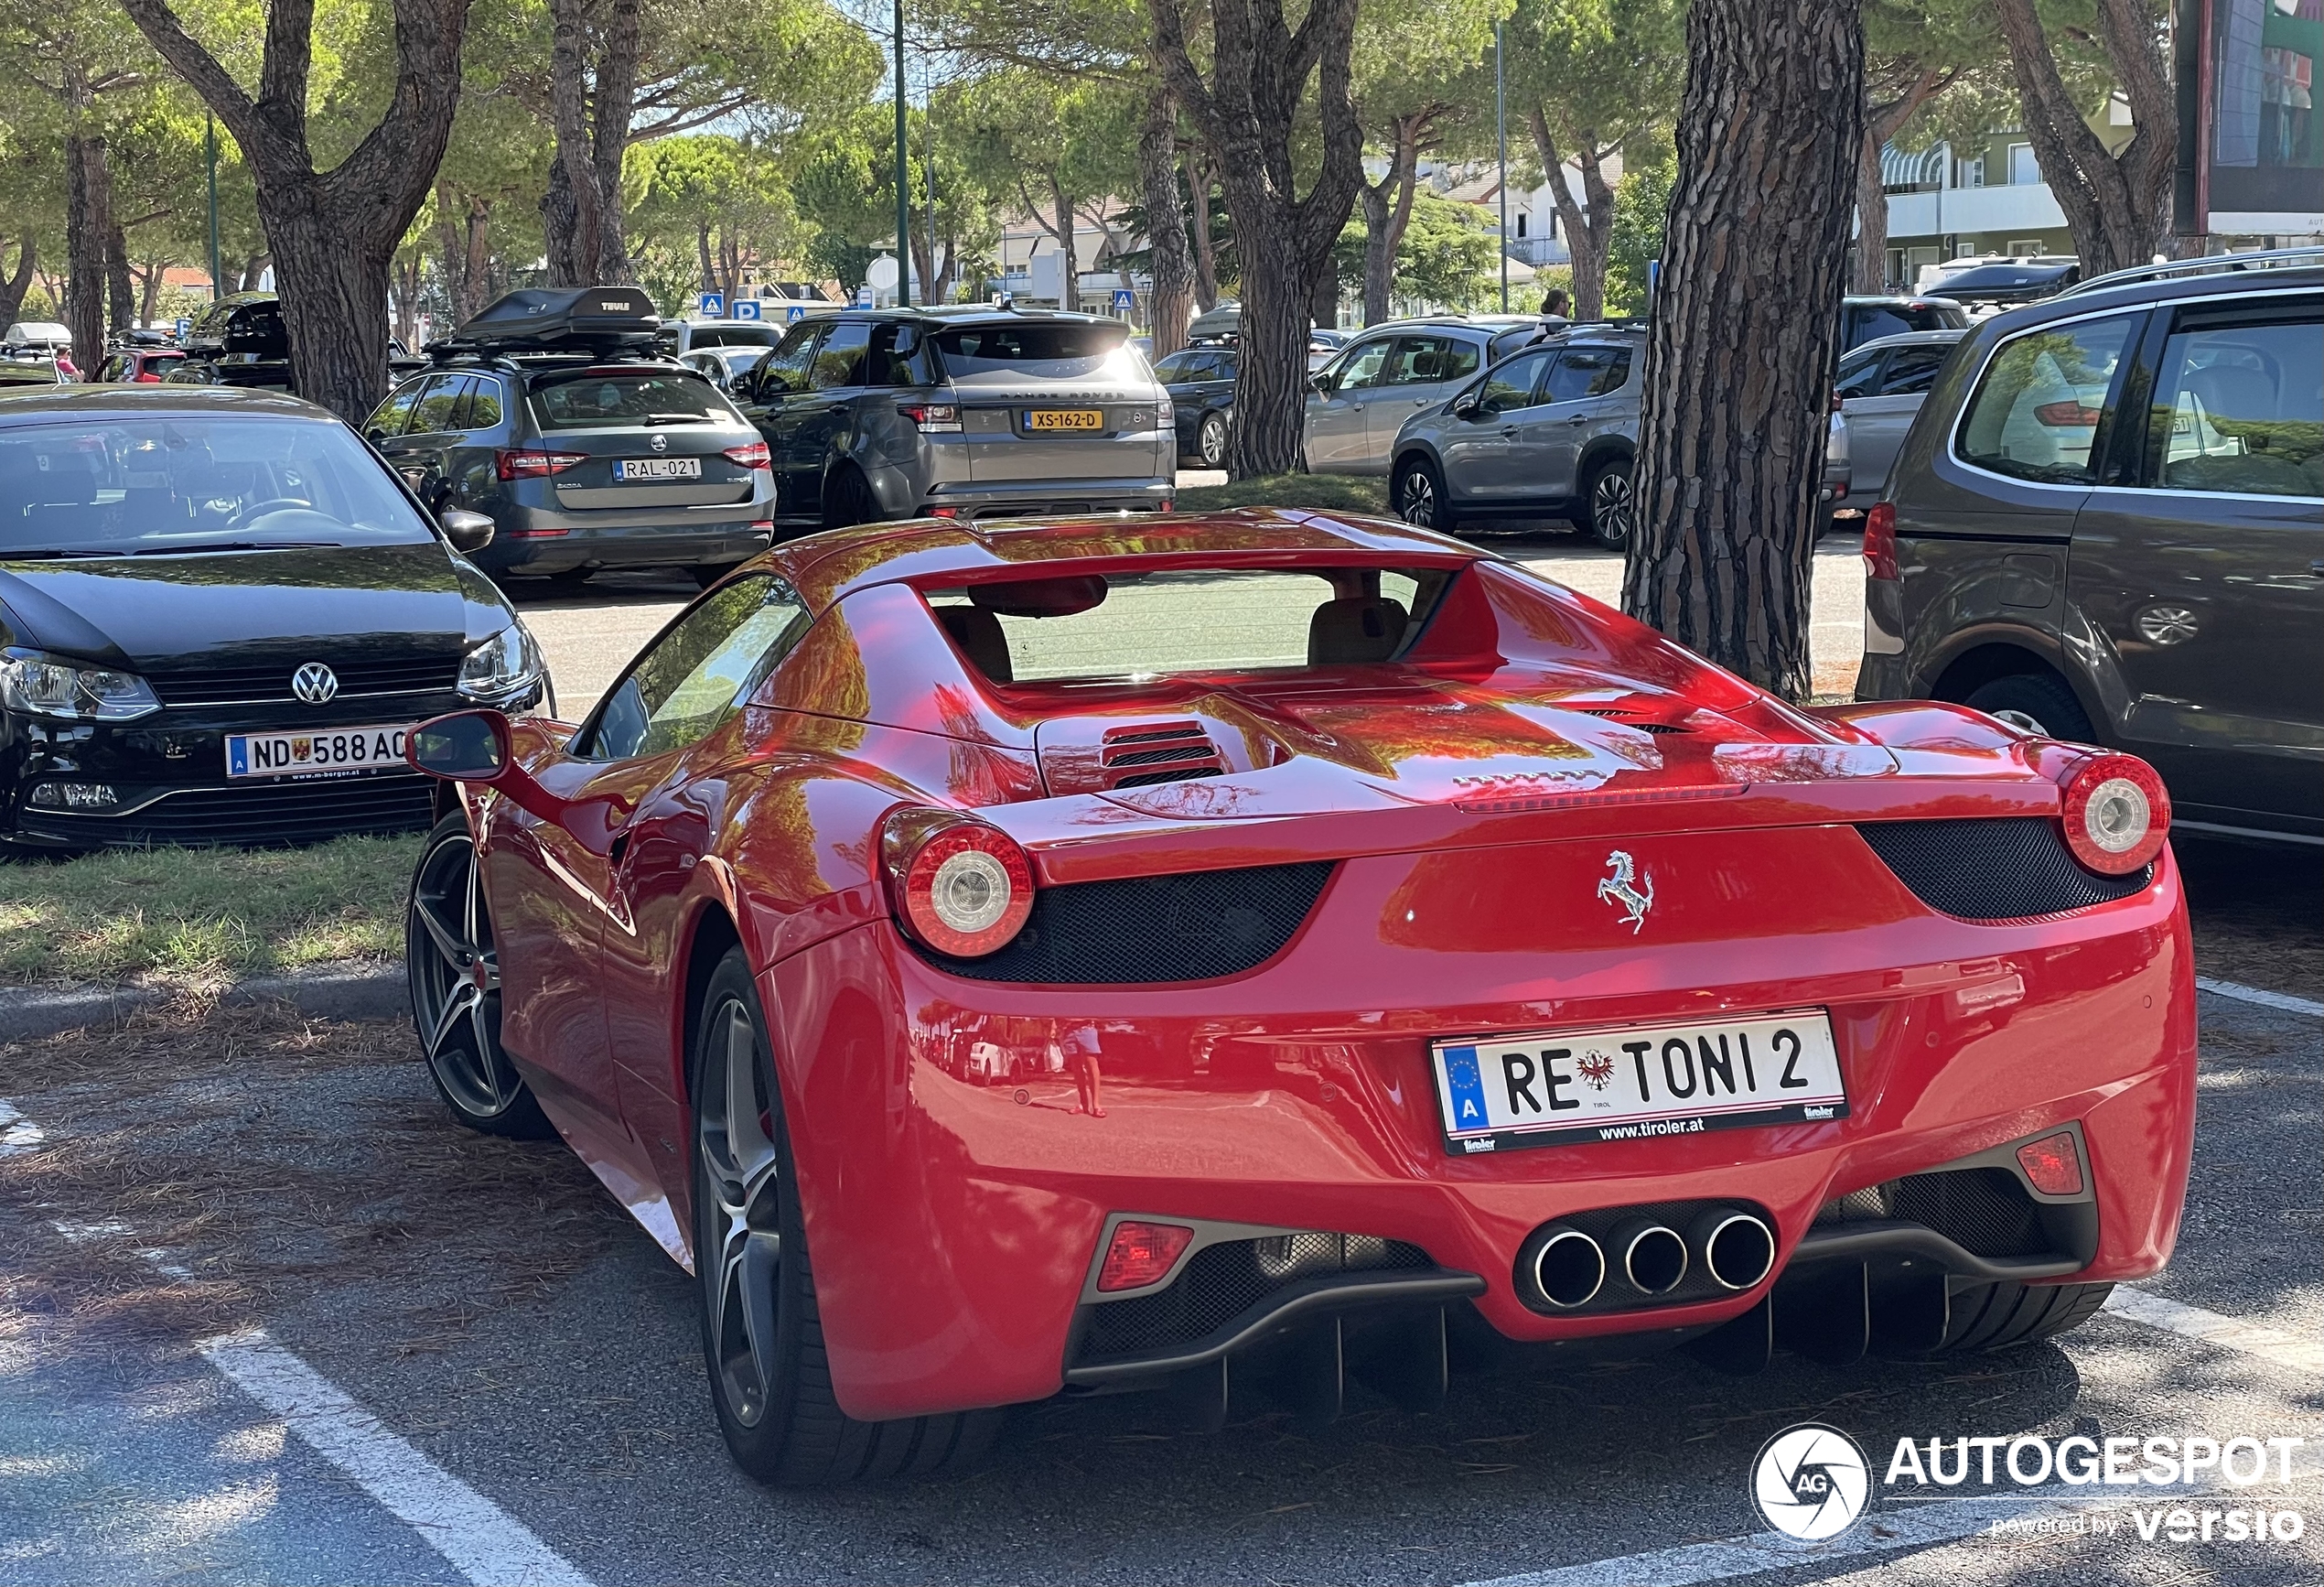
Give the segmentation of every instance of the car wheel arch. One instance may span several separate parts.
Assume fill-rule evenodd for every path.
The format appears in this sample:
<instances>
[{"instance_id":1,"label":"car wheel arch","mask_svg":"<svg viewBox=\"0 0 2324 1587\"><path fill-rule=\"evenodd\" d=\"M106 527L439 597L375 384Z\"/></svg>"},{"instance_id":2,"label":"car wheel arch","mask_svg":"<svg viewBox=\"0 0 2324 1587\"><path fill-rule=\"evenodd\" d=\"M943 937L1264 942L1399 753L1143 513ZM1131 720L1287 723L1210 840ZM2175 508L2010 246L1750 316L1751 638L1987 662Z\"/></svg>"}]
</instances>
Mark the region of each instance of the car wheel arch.
<instances>
[{"instance_id":1,"label":"car wheel arch","mask_svg":"<svg viewBox=\"0 0 2324 1587\"><path fill-rule=\"evenodd\" d=\"M2059 655L2047 653L2017 634L2000 639L1971 634L1969 641L1942 661L1925 691L1929 697L1960 704L1979 688L2000 678L2025 674L2043 675L2055 678L2068 689L2092 721L2103 723L2106 715Z\"/></svg>"},{"instance_id":2,"label":"car wheel arch","mask_svg":"<svg viewBox=\"0 0 2324 1587\"><path fill-rule=\"evenodd\" d=\"M683 988L674 1029L675 1047L671 1063L675 1090L692 1116L694 1083L692 1064L705 996L714 971L728 951L744 945L740 932L725 901L710 897L699 901L693 918L678 937L683 945L677 977Z\"/></svg>"},{"instance_id":3,"label":"car wheel arch","mask_svg":"<svg viewBox=\"0 0 2324 1587\"><path fill-rule=\"evenodd\" d=\"M1587 446L1580 458L1576 475L1577 480L1589 479L1598 470L1609 465L1635 465L1635 447L1628 438L1607 437Z\"/></svg>"}]
</instances>

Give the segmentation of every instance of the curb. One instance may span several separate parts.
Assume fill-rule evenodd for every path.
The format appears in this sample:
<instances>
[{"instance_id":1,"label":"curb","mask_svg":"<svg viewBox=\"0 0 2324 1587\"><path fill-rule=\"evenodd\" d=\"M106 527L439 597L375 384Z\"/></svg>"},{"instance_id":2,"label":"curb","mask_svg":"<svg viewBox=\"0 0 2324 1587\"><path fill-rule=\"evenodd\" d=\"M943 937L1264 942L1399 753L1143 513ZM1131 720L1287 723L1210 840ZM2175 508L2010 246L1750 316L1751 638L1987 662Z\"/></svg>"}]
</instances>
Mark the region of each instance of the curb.
<instances>
[{"instance_id":1,"label":"curb","mask_svg":"<svg viewBox=\"0 0 2324 1587\"><path fill-rule=\"evenodd\" d=\"M233 1006L283 1000L310 1018L357 1020L403 1017L408 1010L408 992L402 966L333 967L242 980L225 987L218 1000ZM135 1012L166 1004L180 994L175 988L125 987L69 991L0 990L0 1042L38 1040L75 1029L117 1021Z\"/></svg>"}]
</instances>

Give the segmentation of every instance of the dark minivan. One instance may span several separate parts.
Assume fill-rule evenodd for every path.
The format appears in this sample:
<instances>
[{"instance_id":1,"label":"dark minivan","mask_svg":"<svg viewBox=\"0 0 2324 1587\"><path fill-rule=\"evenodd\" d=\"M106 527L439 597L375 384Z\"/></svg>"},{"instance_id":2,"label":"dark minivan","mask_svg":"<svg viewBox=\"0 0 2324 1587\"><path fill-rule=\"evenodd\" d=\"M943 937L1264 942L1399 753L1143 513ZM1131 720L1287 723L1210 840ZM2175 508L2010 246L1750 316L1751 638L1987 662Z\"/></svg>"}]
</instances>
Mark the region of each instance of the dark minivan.
<instances>
[{"instance_id":1,"label":"dark minivan","mask_svg":"<svg viewBox=\"0 0 2324 1587\"><path fill-rule=\"evenodd\" d=\"M2324 845L2324 248L2146 266L2083 283L2041 303L1987 319L1952 355L1915 422L1867 530L1867 612L1859 699L1928 697L1964 702L2031 732L2121 748L2149 760L2168 780L2179 827Z\"/></svg>"}]
</instances>

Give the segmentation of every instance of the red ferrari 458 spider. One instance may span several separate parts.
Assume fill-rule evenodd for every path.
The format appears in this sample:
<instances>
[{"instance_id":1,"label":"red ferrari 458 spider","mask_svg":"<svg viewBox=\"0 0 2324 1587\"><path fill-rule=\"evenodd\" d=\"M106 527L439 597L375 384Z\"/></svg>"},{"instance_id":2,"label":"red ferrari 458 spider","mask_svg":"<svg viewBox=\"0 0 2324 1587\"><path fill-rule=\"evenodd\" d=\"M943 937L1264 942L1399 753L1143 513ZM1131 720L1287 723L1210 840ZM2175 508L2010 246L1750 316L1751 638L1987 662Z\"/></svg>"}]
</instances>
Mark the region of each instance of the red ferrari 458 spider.
<instances>
[{"instance_id":1,"label":"red ferrari 458 spider","mask_svg":"<svg viewBox=\"0 0 2324 1587\"><path fill-rule=\"evenodd\" d=\"M735 1457L762 1479L809 1483L941 1468L976 1452L1004 1407L1055 1395L1162 1388L1202 1421L1261 1392L1326 1420L1353 1380L1412 1406L1436 1401L1465 1344L1627 1334L1746 1371L1784 1347L1824 1360L2018 1344L2069 1329L2171 1252L2190 1165L2197 1031L2188 928L2161 783L2145 763L1929 702L1794 709L1604 607L1469 545L1400 525L1286 512L1167 519L879 524L802 539L740 568L673 621L580 728L473 710L415 732L410 758L448 784L410 894L410 988L432 1074L458 1119L487 1131L557 1130L701 1287L707 1375Z\"/></svg>"}]
</instances>

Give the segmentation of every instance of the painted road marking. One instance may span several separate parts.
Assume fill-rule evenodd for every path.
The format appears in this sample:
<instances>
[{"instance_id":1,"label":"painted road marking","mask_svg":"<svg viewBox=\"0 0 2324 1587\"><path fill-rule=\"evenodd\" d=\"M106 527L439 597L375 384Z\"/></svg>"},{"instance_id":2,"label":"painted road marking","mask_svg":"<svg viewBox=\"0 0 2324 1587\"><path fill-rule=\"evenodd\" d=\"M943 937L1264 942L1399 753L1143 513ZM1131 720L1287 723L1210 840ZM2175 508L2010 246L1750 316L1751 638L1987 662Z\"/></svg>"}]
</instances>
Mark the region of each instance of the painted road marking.
<instances>
[{"instance_id":1,"label":"painted road marking","mask_svg":"<svg viewBox=\"0 0 2324 1587\"><path fill-rule=\"evenodd\" d=\"M2324 1003L2297 997L2209 977L2198 977L2195 983L2200 989L2233 999L2290 1012L2312 1016L2324 1016Z\"/></svg>"},{"instance_id":2,"label":"painted road marking","mask_svg":"<svg viewBox=\"0 0 2324 1587\"><path fill-rule=\"evenodd\" d=\"M586 1576L504 1510L426 1457L314 1369L259 1329L206 1341L198 1347L211 1364L388 1510L411 1527L473 1583L530 1587L589 1587Z\"/></svg>"},{"instance_id":3,"label":"painted road marking","mask_svg":"<svg viewBox=\"0 0 2324 1587\"><path fill-rule=\"evenodd\" d=\"M2116 1285L2103 1310L2147 1326L2265 1360L2308 1376L2310 1379L2324 1378L2324 1345L2261 1325L2250 1323L2147 1292L2129 1285Z\"/></svg>"},{"instance_id":4,"label":"painted road marking","mask_svg":"<svg viewBox=\"0 0 2324 1587\"><path fill-rule=\"evenodd\" d=\"M46 1141L45 1132L27 1118L9 1101L0 1097L0 1157L17 1155L36 1150Z\"/></svg>"}]
</instances>

